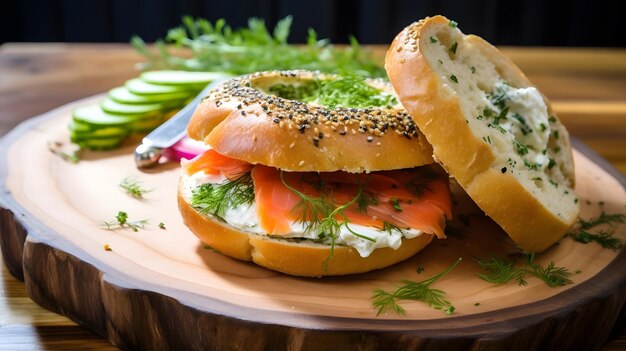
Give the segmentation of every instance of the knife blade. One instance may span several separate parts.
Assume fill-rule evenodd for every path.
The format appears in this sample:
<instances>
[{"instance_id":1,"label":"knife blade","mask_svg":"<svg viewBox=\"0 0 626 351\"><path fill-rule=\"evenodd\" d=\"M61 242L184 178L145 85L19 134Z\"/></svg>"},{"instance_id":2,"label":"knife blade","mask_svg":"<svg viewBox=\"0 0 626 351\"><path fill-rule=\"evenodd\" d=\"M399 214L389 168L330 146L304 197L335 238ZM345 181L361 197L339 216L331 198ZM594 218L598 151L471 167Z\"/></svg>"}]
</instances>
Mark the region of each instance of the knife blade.
<instances>
[{"instance_id":1,"label":"knife blade","mask_svg":"<svg viewBox=\"0 0 626 351\"><path fill-rule=\"evenodd\" d=\"M154 130L142 139L142 143L135 149L135 162L138 168L151 168L158 164L163 153L163 149L170 147L183 138L186 134L186 128L191 117L195 109L202 99L213 89L226 79L219 79L208 84L195 98L172 117Z\"/></svg>"}]
</instances>

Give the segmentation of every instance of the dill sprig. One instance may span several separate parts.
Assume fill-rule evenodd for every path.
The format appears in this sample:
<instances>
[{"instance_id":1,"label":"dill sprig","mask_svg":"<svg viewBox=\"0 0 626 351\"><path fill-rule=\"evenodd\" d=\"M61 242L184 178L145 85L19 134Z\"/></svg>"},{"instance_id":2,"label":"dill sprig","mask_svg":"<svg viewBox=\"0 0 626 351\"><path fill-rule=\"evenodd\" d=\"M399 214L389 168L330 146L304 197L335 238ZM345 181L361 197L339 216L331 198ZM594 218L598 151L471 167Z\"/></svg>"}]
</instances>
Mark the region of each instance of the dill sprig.
<instances>
[{"instance_id":1,"label":"dill sprig","mask_svg":"<svg viewBox=\"0 0 626 351\"><path fill-rule=\"evenodd\" d=\"M235 208L244 204L252 204L254 200L254 188L251 174L248 172L233 180L227 180L219 184L206 183L201 185L192 191L192 199L191 203L193 208L197 209L201 214L205 215L210 214L224 221L224 218L226 209L231 208Z\"/></svg>"},{"instance_id":2,"label":"dill sprig","mask_svg":"<svg viewBox=\"0 0 626 351\"><path fill-rule=\"evenodd\" d=\"M372 304L377 310L377 316L388 311L392 311L398 314L405 314L405 309L398 304L397 300L410 300L421 301L434 309L443 310L446 314L450 314L454 312L455 308L445 297L446 293L441 290L429 287L451 271L461 262L462 258L460 258L445 270L434 276L425 280L418 282L407 280L402 281L403 285L398 288L392 293L387 292L381 289L375 289L372 298Z\"/></svg>"},{"instance_id":3,"label":"dill sprig","mask_svg":"<svg viewBox=\"0 0 626 351\"><path fill-rule=\"evenodd\" d=\"M348 202L342 205L336 207L332 194L322 192L320 197L315 197L307 195L303 193L291 186L285 181L282 169L280 175L281 183L301 199L293 209L298 214L297 221L304 225L306 234L312 232L317 234L318 238L330 238L330 253L324 262L324 268L327 269L331 259L334 257L334 249L342 227L354 235L365 240L376 242L376 239L358 233L351 229L349 225L350 221L344 212L348 208L354 204L369 201L364 198L364 189L369 181L369 176L364 185L359 184L357 194Z\"/></svg>"},{"instance_id":4,"label":"dill sprig","mask_svg":"<svg viewBox=\"0 0 626 351\"><path fill-rule=\"evenodd\" d=\"M613 250L617 250L621 248L623 244L621 240L614 237L612 232L601 230L597 233L592 233L586 230L580 229L578 231L569 233L570 237L572 237L575 241L580 242L586 244L594 241L601 245L604 249L605 248Z\"/></svg>"},{"instance_id":5,"label":"dill sprig","mask_svg":"<svg viewBox=\"0 0 626 351\"><path fill-rule=\"evenodd\" d=\"M610 224L623 223L626 221L626 214L608 214L602 211L600 215L596 218L591 218L593 219L585 220L579 217L578 223L581 229L590 229L600 225L606 224Z\"/></svg>"},{"instance_id":6,"label":"dill sprig","mask_svg":"<svg viewBox=\"0 0 626 351\"><path fill-rule=\"evenodd\" d=\"M568 234L572 239L578 242L585 243L596 242L604 248L614 250L618 250L623 246L623 242L614 236L615 232L614 225L620 223L626 222L626 214L608 214L603 211L598 217L585 220L586 219L579 218L577 223L574 227ZM610 228L600 229L596 232L592 232L591 230L599 226L607 226Z\"/></svg>"},{"instance_id":7,"label":"dill sprig","mask_svg":"<svg viewBox=\"0 0 626 351\"><path fill-rule=\"evenodd\" d=\"M520 286L527 285L526 276L531 275L543 281L550 287L557 287L573 283L569 277L573 274L563 267L558 267L552 261L545 267L534 262L534 255L528 255L524 265L520 267L514 261L493 257L491 259L479 260L477 262L486 273L479 273L478 276L485 281L498 285L505 284L512 280L516 280Z\"/></svg>"},{"instance_id":8,"label":"dill sprig","mask_svg":"<svg viewBox=\"0 0 626 351\"><path fill-rule=\"evenodd\" d=\"M383 222L383 227L379 230L388 232L390 234L395 231L400 232L398 233L403 234L405 230L406 229L401 228L394 224L384 221Z\"/></svg>"},{"instance_id":9,"label":"dill sprig","mask_svg":"<svg viewBox=\"0 0 626 351\"><path fill-rule=\"evenodd\" d=\"M272 32L266 26L263 20L255 18L249 19L247 28L232 29L222 18L213 23L203 19L194 19L186 15L182 20L182 25L168 31L166 38L156 42L156 52L151 51L142 39L135 35L130 42L149 61L143 65L148 69L156 69L160 68L196 71L220 71L241 74L278 69L282 70L297 69L318 70L324 72L336 72L346 70L367 76L384 77L385 73L381 66L372 59L371 53L362 49L355 37L350 37L350 45L346 48L335 48L326 40L318 40L316 32L310 28L308 32L307 44L299 46L292 46L287 43L293 17L288 16L278 22ZM190 50L192 55L184 53L179 55L171 53L166 46L165 42Z\"/></svg>"},{"instance_id":10,"label":"dill sprig","mask_svg":"<svg viewBox=\"0 0 626 351\"><path fill-rule=\"evenodd\" d=\"M132 177L127 177L122 180L119 184L120 188L121 188L128 194L133 197L137 199L142 199L144 194L153 191L153 189L148 189L144 187L140 181L136 178L131 176Z\"/></svg>"},{"instance_id":11,"label":"dill sprig","mask_svg":"<svg viewBox=\"0 0 626 351\"><path fill-rule=\"evenodd\" d=\"M116 215L114 220L110 221L104 221L102 225L108 230L113 230L123 228L128 228L137 233L139 229L143 227L150 222L147 219L135 221L129 221L127 213L123 211L119 211Z\"/></svg>"}]
</instances>

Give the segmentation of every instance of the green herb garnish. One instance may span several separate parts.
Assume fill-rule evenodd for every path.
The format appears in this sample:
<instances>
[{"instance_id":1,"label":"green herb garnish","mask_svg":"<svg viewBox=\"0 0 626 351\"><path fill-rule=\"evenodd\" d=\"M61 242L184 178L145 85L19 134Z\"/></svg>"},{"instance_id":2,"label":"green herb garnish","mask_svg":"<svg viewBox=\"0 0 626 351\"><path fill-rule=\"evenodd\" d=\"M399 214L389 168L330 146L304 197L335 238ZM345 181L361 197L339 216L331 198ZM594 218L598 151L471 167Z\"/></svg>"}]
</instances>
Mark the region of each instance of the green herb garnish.
<instances>
[{"instance_id":1,"label":"green herb garnish","mask_svg":"<svg viewBox=\"0 0 626 351\"><path fill-rule=\"evenodd\" d=\"M126 193L133 197L138 199L142 199L144 194L153 190L154 189L147 189L143 187L141 183L134 177L127 177L120 182L119 185Z\"/></svg>"},{"instance_id":2,"label":"green herb garnish","mask_svg":"<svg viewBox=\"0 0 626 351\"><path fill-rule=\"evenodd\" d=\"M115 220L109 221L104 221L102 225L108 230L113 230L121 228L129 228L136 233L139 229L144 227L149 221L147 219L135 221L129 221L127 212L122 211L118 211L115 217Z\"/></svg>"},{"instance_id":3,"label":"green herb garnish","mask_svg":"<svg viewBox=\"0 0 626 351\"><path fill-rule=\"evenodd\" d=\"M429 288L430 286L451 271L461 262L462 258L460 258L445 270L434 276L425 280L418 282L407 280L402 281L403 285L391 293L385 291L381 289L375 289L372 298L373 307L377 309L377 316L388 311L392 311L398 314L405 314L405 309L397 303L397 300L407 300L422 301L432 308L445 311L444 312L450 315L456 308L445 297L446 293L442 290Z\"/></svg>"},{"instance_id":4,"label":"green herb garnish","mask_svg":"<svg viewBox=\"0 0 626 351\"><path fill-rule=\"evenodd\" d=\"M278 69L282 70L297 69L318 70L324 72L336 72L346 70L369 76L385 77L385 70L371 58L371 53L362 49L354 37L350 37L350 46L343 48L333 47L326 39L318 40L316 32L309 28L306 46L288 46L287 39L291 30L292 17L288 16L278 22L273 31L268 30L263 20L251 17L246 28L232 29L222 18L213 23L203 19L195 19L185 15L182 25L168 31L166 38L156 42L156 53L149 49L143 40L135 35L131 40L131 44L149 60L144 65L146 69L177 69L193 71L217 71L241 74ZM165 42L190 50L191 54L173 54L166 47Z\"/></svg>"},{"instance_id":5,"label":"green herb garnish","mask_svg":"<svg viewBox=\"0 0 626 351\"><path fill-rule=\"evenodd\" d=\"M573 282L568 278L572 274L565 268L555 266L554 262L551 262L545 267L533 262L534 255L527 255L526 263L519 268L516 262L494 257L490 259L480 260L477 262L486 273L479 273L478 276L485 281L496 284L505 284L512 280L516 280L520 286L527 285L526 277L529 275L536 277L545 282L548 286L552 287L563 286Z\"/></svg>"},{"instance_id":6,"label":"green herb garnish","mask_svg":"<svg viewBox=\"0 0 626 351\"><path fill-rule=\"evenodd\" d=\"M210 214L224 221L224 218L226 209L231 208L235 208L244 204L252 204L254 199L254 189L252 179L250 173L246 173L233 180L227 180L219 184L206 183L201 185L192 191L192 199L191 203L193 208L197 209L201 214L205 215Z\"/></svg>"},{"instance_id":7,"label":"green herb garnish","mask_svg":"<svg viewBox=\"0 0 626 351\"><path fill-rule=\"evenodd\" d=\"M454 82L454 83L458 83L458 80L456 76L455 75L451 75L450 78L450 80Z\"/></svg>"},{"instance_id":8,"label":"green herb garnish","mask_svg":"<svg viewBox=\"0 0 626 351\"><path fill-rule=\"evenodd\" d=\"M166 228L165 224L162 222L161 221L158 225L159 228L163 230L167 229Z\"/></svg>"},{"instance_id":9,"label":"green herb garnish","mask_svg":"<svg viewBox=\"0 0 626 351\"><path fill-rule=\"evenodd\" d=\"M456 54L458 46L458 42L455 41L450 47L449 50L454 54Z\"/></svg>"},{"instance_id":10,"label":"green herb garnish","mask_svg":"<svg viewBox=\"0 0 626 351\"><path fill-rule=\"evenodd\" d=\"M332 194L322 193L321 197L315 197L307 195L301 192L288 184L283 177L283 172L281 169L280 176L281 182L291 191L299 197L300 201L292 210L298 214L297 222L303 224L305 233L315 232L319 238L330 238L330 253L324 262L324 268L327 269L330 262L334 255L334 248L339 237L340 231L342 227L354 235L365 240L376 242L376 239L360 234L352 230L349 225L350 221L344 212L348 208L354 204L363 202L364 190L367 185L369 178L366 181L364 185L360 184L356 195L348 202L342 205L336 207L333 199Z\"/></svg>"},{"instance_id":11,"label":"green herb garnish","mask_svg":"<svg viewBox=\"0 0 626 351\"><path fill-rule=\"evenodd\" d=\"M392 199L391 202L393 209L399 212L402 212L403 210L400 205L400 203L398 199Z\"/></svg>"},{"instance_id":12,"label":"green herb garnish","mask_svg":"<svg viewBox=\"0 0 626 351\"><path fill-rule=\"evenodd\" d=\"M568 235L577 242L585 243L596 242L604 248L614 250L618 250L623 246L623 242L614 236L615 232L614 225L618 223L624 223L626 220L626 215L622 214L608 214L603 211L598 217L587 220L580 218L572 231ZM606 229L601 229L596 232L590 231L598 226L610 226Z\"/></svg>"}]
</instances>

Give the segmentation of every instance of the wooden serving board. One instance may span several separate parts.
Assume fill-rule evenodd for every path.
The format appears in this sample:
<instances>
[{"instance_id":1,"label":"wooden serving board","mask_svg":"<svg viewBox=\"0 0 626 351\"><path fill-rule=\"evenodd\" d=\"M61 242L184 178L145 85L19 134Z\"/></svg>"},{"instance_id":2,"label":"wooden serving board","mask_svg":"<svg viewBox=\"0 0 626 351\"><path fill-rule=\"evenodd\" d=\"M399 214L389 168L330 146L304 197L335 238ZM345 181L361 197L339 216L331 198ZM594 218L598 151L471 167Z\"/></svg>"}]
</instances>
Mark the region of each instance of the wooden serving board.
<instances>
[{"instance_id":1,"label":"wooden serving board","mask_svg":"<svg viewBox=\"0 0 626 351\"><path fill-rule=\"evenodd\" d=\"M515 247L505 234L473 205L459 189L455 189L455 212L463 221L452 222L448 240L438 240L411 259L386 269L356 276L313 279L292 277L228 258L204 247L182 223L175 203L179 167L173 163L145 173L134 166L133 145L112 152L86 152L78 164L68 163L47 150L47 142L68 139L67 125L72 108L95 101L95 97L65 106L22 124L3 139L0 145L2 182L0 236L4 258L11 273L24 280L29 294L36 303L65 315L125 349L217 349L266 350L289 349L429 350L434 349L594 349L604 344L616 321L625 321L621 313L626 295L626 249L611 251L594 243L580 244L567 237L535 259L544 265L551 261L574 272L572 285L552 289L536 278L529 278L527 287L512 283L496 286L479 279L476 259L510 255ZM626 213L625 178L582 145L576 145L577 193L581 199L583 219L596 216L601 212ZM445 291L457 310L450 316L419 302L400 301L407 314L388 313L377 317L370 301L374 288L393 290L404 279L423 280L445 269L461 256L461 265L433 286ZM103 221L112 220L119 209L127 212L130 220L150 219L150 224L136 232L126 229L110 231L100 226ZM151 190L142 201L130 197L118 187L120 180L133 175ZM617 229L619 239L626 239L624 225ZM167 229L158 228L161 221ZM113 251L104 250L107 243Z\"/></svg>"}]
</instances>

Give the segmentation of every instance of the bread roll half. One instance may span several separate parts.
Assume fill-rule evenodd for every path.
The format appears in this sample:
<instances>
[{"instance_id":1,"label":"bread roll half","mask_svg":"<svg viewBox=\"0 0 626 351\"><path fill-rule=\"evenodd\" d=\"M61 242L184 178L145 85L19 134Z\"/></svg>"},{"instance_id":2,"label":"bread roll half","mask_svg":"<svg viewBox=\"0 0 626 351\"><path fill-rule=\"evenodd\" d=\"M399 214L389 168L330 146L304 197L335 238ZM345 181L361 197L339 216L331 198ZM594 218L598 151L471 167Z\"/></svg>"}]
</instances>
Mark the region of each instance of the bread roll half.
<instances>
[{"instance_id":1,"label":"bread roll half","mask_svg":"<svg viewBox=\"0 0 626 351\"><path fill-rule=\"evenodd\" d=\"M397 35L387 53L385 67L392 84L402 103L433 147L435 157L489 216L496 221L523 250L530 252L543 251L562 237L578 217L579 205L574 190L574 166L568 132L560 122L547 100L533 85L512 61L483 39L473 35L465 35L457 28L456 23L442 16L435 16L412 24Z\"/></svg>"}]
</instances>

